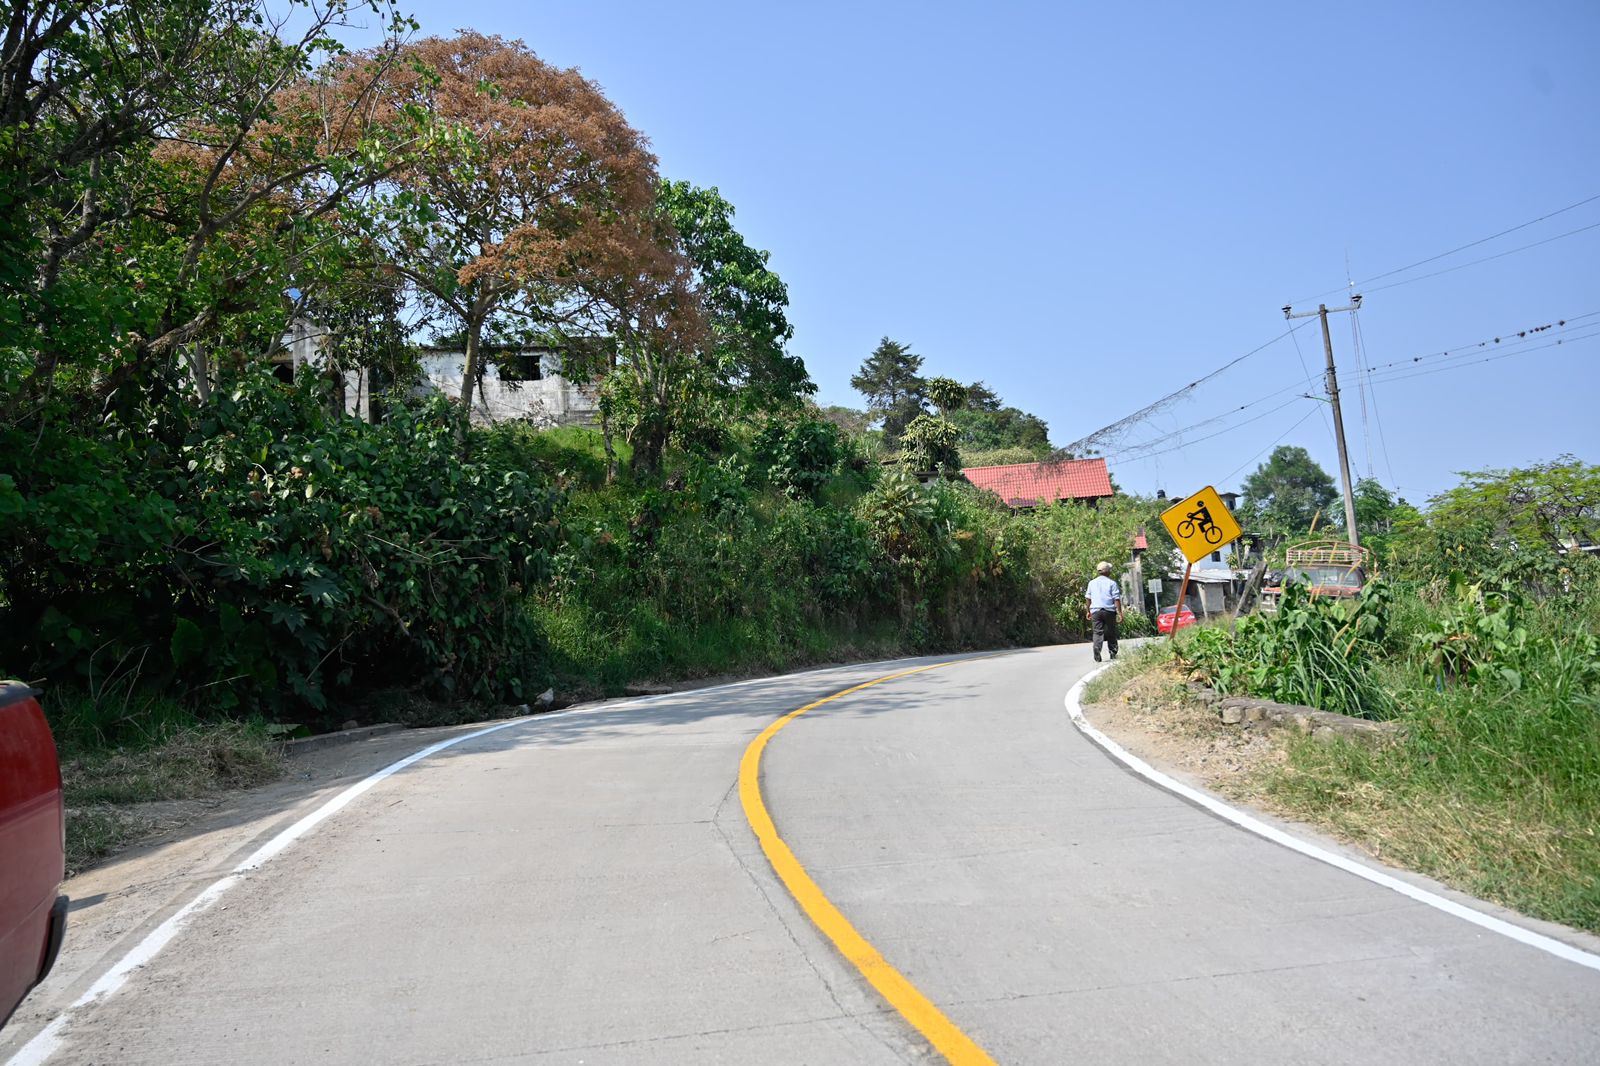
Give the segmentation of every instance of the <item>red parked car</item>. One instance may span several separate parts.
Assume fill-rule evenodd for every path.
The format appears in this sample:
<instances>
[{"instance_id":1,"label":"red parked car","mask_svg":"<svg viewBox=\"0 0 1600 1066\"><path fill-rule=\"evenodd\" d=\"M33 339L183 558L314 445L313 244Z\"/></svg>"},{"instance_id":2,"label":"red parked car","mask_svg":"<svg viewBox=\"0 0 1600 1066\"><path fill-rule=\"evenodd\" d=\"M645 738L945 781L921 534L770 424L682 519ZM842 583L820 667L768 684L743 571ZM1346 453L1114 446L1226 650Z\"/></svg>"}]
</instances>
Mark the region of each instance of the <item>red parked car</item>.
<instances>
[{"instance_id":1,"label":"red parked car","mask_svg":"<svg viewBox=\"0 0 1600 1066\"><path fill-rule=\"evenodd\" d=\"M1160 611L1157 617L1157 628L1159 634L1170 634L1174 628L1175 607L1169 607ZM1177 628L1182 628L1196 624L1197 620L1191 609L1186 606L1176 615L1177 621Z\"/></svg>"},{"instance_id":2,"label":"red parked car","mask_svg":"<svg viewBox=\"0 0 1600 1066\"><path fill-rule=\"evenodd\" d=\"M57 893L64 873L64 809L59 764L53 738L33 689L16 682L0 681L0 986L0 1027L7 1021L23 997L49 973L60 950L65 930L68 898Z\"/></svg>"}]
</instances>

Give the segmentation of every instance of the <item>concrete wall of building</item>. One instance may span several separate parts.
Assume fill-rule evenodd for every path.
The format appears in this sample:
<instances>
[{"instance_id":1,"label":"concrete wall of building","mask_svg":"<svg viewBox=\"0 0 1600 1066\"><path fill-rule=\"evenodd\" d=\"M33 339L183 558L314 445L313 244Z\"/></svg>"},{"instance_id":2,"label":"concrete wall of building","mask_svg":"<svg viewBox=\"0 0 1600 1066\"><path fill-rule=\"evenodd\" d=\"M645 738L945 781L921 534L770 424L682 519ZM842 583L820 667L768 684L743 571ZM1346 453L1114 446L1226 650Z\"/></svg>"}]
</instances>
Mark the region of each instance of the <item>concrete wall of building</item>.
<instances>
[{"instance_id":1,"label":"concrete wall of building","mask_svg":"<svg viewBox=\"0 0 1600 1066\"><path fill-rule=\"evenodd\" d=\"M561 376L559 354L547 351L539 353L541 376L534 380L504 381L496 365L487 366L474 395L472 417L475 422L485 423L511 419L526 419L541 425L592 424L597 418L597 395L592 388L573 383ZM463 353L425 349L422 358L423 375L429 386L451 397L460 397L465 359Z\"/></svg>"},{"instance_id":2,"label":"concrete wall of building","mask_svg":"<svg viewBox=\"0 0 1600 1066\"><path fill-rule=\"evenodd\" d=\"M474 394L472 420L480 424L523 418L543 426L595 424L598 416L597 393L593 388L571 382L562 376L560 354L546 350L529 351L539 357L539 376L531 380L503 380L498 366L488 365ZM305 366L322 371L328 334L321 325L303 318L296 318L283 338L283 354L275 361L289 366L297 376ZM424 348L421 358L424 391L437 391L455 399L461 395L464 361L463 352ZM347 414L370 421L372 414L371 379L364 369L343 372L343 405Z\"/></svg>"}]
</instances>

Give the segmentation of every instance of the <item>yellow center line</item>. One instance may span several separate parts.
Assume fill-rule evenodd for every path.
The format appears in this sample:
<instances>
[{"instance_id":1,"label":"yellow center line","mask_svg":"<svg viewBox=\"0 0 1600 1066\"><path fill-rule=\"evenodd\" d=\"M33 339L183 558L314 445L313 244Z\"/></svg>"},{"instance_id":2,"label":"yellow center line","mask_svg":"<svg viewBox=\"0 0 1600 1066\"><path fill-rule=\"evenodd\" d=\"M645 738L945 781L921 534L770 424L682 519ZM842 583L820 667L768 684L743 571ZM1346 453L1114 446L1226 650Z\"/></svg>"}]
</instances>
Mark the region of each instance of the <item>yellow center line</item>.
<instances>
[{"instance_id":1,"label":"yellow center line","mask_svg":"<svg viewBox=\"0 0 1600 1066\"><path fill-rule=\"evenodd\" d=\"M740 760L739 795L748 822L778 877L814 924L894 1009L900 1013L953 1066L996 1066L994 1060L943 1013L865 939L818 887L777 831L763 799L760 786L760 760L769 741L790 722L806 712L843 697L882 683L951 664L946 662L904 670L849 687L787 713L764 729L749 745Z\"/></svg>"}]
</instances>

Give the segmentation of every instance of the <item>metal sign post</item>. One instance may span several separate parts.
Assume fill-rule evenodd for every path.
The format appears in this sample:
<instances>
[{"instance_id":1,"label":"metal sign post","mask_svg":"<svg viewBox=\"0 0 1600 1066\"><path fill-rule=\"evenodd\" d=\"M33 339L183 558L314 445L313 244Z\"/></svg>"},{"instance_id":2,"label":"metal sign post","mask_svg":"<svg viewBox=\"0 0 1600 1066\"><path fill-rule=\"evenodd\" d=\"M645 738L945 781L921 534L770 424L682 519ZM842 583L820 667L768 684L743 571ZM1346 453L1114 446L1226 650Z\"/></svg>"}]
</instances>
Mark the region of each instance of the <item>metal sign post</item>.
<instances>
[{"instance_id":1,"label":"metal sign post","mask_svg":"<svg viewBox=\"0 0 1600 1066\"><path fill-rule=\"evenodd\" d=\"M1175 641L1181 618L1181 614L1184 607L1184 600L1193 564L1189 562L1186 566L1174 610L1173 624L1168 638Z\"/></svg>"}]
</instances>

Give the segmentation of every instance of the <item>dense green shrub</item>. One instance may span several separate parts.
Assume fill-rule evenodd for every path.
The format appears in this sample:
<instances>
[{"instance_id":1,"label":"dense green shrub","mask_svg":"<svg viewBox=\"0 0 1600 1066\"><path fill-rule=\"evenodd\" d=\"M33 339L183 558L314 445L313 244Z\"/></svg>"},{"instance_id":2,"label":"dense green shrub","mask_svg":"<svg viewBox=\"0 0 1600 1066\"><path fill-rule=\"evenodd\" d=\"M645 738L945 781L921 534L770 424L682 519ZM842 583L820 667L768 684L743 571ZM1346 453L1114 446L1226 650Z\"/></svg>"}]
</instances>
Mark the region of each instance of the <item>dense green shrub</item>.
<instances>
[{"instance_id":1,"label":"dense green shrub","mask_svg":"<svg viewBox=\"0 0 1600 1066\"><path fill-rule=\"evenodd\" d=\"M315 383L289 389L263 373L246 375L205 403L156 400L106 417L90 434L48 430L36 450L8 431L2 443L12 467L0 516L0 550L3 554L5 661L17 673L95 690L110 675L132 675L219 708L323 707L334 690L398 681L420 681L454 694L517 695L541 672L538 634L521 608L523 593L547 572L555 494L511 449L479 447L473 460L461 460L452 415L442 401L397 409L379 426L333 415Z\"/></svg>"},{"instance_id":2,"label":"dense green shrub","mask_svg":"<svg viewBox=\"0 0 1600 1066\"><path fill-rule=\"evenodd\" d=\"M757 434L751 448L751 463L757 479L792 497L816 499L850 457L852 450L835 424L819 419L771 419Z\"/></svg>"},{"instance_id":3,"label":"dense green shrub","mask_svg":"<svg viewBox=\"0 0 1600 1066\"><path fill-rule=\"evenodd\" d=\"M903 474L889 474L847 506L819 502L854 475L841 470L831 482L798 494L773 484L772 465L750 467L736 455L714 460L684 457L662 488L617 485L571 497L550 584L533 595L531 606L561 659L561 673L571 683L615 687L630 678L654 673L701 674L758 666L779 667L857 649L886 654L902 650L1001 644L1049 638L1054 630L1026 571L1029 531L968 486L943 482L925 487Z\"/></svg>"},{"instance_id":4,"label":"dense green shrub","mask_svg":"<svg viewBox=\"0 0 1600 1066\"><path fill-rule=\"evenodd\" d=\"M1384 648L1390 592L1382 582L1372 582L1355 601L1312 596L1302 583L1288 582L1275 615L1250 615L1240 620L1234 632L1205 626L1184 637L1178 654L1223 694L1244 694L1356 716L1379 719L1391 716L1394 701L1369 668Z\"/></svg>"}]
</instances>

